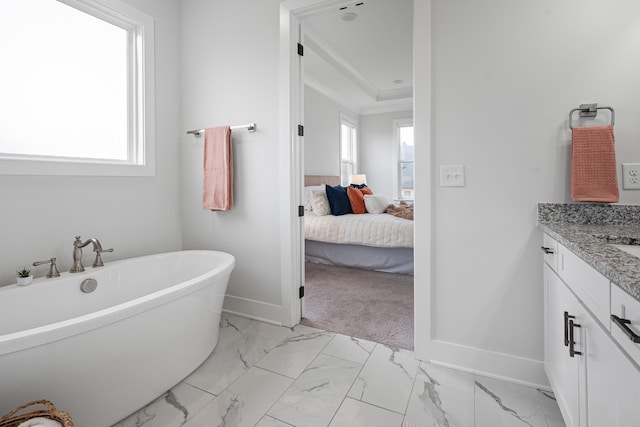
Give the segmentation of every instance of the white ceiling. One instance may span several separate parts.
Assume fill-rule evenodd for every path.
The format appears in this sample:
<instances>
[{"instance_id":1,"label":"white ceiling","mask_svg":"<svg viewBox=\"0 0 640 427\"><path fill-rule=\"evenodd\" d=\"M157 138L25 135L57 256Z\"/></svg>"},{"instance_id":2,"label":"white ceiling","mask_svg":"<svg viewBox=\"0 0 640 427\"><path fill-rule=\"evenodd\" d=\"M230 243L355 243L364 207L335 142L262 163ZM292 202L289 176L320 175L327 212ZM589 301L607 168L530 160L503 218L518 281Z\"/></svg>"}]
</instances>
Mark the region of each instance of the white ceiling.
<instances>
[{"instance_id":1,"label":"white ceiling","mask_svg":"<svg viewBox=\"0 0 640 427\"><path fill-rule=\"evenodd\" d=\"M303 18L302 25L304 40L304 74L305 84L319 91L335 101L361 114L412 109L413 78L412 73L412 30L413 0L361 0L340 4ZM358 17L349 23L342 19L344 13L355 13Z\"/></svg>"}]
</instances>

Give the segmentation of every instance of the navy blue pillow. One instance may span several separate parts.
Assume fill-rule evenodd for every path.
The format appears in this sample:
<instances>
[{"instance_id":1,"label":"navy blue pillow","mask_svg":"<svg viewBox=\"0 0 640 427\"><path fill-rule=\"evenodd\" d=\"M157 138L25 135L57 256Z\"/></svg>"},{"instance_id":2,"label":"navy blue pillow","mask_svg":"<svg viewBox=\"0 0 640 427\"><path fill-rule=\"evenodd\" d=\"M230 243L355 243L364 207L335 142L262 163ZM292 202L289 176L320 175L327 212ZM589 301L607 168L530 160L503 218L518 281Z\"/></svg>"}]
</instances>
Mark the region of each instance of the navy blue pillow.
<instances>
[{"instance_id":1,"label":"navy blue pillow","mask_svg":"<svg viewBox=\"0 0 640 427\"><path fill-rule=\"evenodd\" d=\"M337 216L352 213L351 204L347 194L346 188L339 185L333 187L326 184L326 192L330 207L331 213L332 215Z\"/></svg>"}]
</instances>

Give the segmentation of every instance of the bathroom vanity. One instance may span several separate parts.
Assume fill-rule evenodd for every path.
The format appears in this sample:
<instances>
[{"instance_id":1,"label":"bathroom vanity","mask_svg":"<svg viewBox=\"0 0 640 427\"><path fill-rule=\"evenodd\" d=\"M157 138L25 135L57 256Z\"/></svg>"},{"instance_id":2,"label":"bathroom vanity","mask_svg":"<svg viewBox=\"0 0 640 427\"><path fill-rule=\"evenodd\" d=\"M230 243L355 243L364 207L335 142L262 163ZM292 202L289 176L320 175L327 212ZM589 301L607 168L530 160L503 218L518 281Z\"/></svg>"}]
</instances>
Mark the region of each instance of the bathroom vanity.
<instances>
[{"instance_id":1,"label":"bathroom vanity","mask_svg":"<svg viewBox=\"0 0 640 427\"><path fill-rule=\"evenodd\" d=\"M566 423L567 427L625 427L639 425L640 421L640 300L640 258L633 255L640 240L640 210L634 212L634 207L599 205L547 205L559 210L585 208L583 214L546 216L539 209L539 222L543 231L544 307L544 355L545 369ZM631 209L631 212L615 212L617 208Z\"/></svg>"}]
</instances>

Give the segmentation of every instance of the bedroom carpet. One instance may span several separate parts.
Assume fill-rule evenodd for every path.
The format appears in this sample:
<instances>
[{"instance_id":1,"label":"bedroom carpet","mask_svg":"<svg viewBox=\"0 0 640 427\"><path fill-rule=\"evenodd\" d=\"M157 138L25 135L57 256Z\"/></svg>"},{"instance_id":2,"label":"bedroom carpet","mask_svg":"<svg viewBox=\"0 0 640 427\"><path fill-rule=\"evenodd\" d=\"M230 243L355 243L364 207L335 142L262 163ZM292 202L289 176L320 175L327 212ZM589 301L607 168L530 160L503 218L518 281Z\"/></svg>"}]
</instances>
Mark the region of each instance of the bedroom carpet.
<instances>
[{"instance_id":1,"label":"bedroom carpet","mask_svg":"<svg viewBox=\"0 0 640 427\"><path fill-rule=\"evenodd\" d=\"M301 324L409 350L413 350L413 275L395 274L345 267L311 263L306 262L305 296L305 315Z\"/></svg>"}]
</instances>

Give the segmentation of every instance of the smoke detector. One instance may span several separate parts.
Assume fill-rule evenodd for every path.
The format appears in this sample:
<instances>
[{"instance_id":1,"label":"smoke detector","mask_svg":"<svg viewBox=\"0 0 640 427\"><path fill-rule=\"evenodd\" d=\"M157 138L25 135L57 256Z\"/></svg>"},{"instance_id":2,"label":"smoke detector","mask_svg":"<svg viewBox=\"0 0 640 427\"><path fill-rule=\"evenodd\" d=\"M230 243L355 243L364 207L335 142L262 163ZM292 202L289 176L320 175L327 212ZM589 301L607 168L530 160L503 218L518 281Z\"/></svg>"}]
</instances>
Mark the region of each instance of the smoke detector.
<instances>
[{"instance_id":1,"label":"smoke detector","mask_svg":"<svg viewBox=\"0 0 640 427\"><path fill-rule=\"evenodd\" d=\"M358 18L358 16L356 13L352 12L346 12L341 15L341 19L346 22L351 22Z\"/></svg>"}]
</instances>

